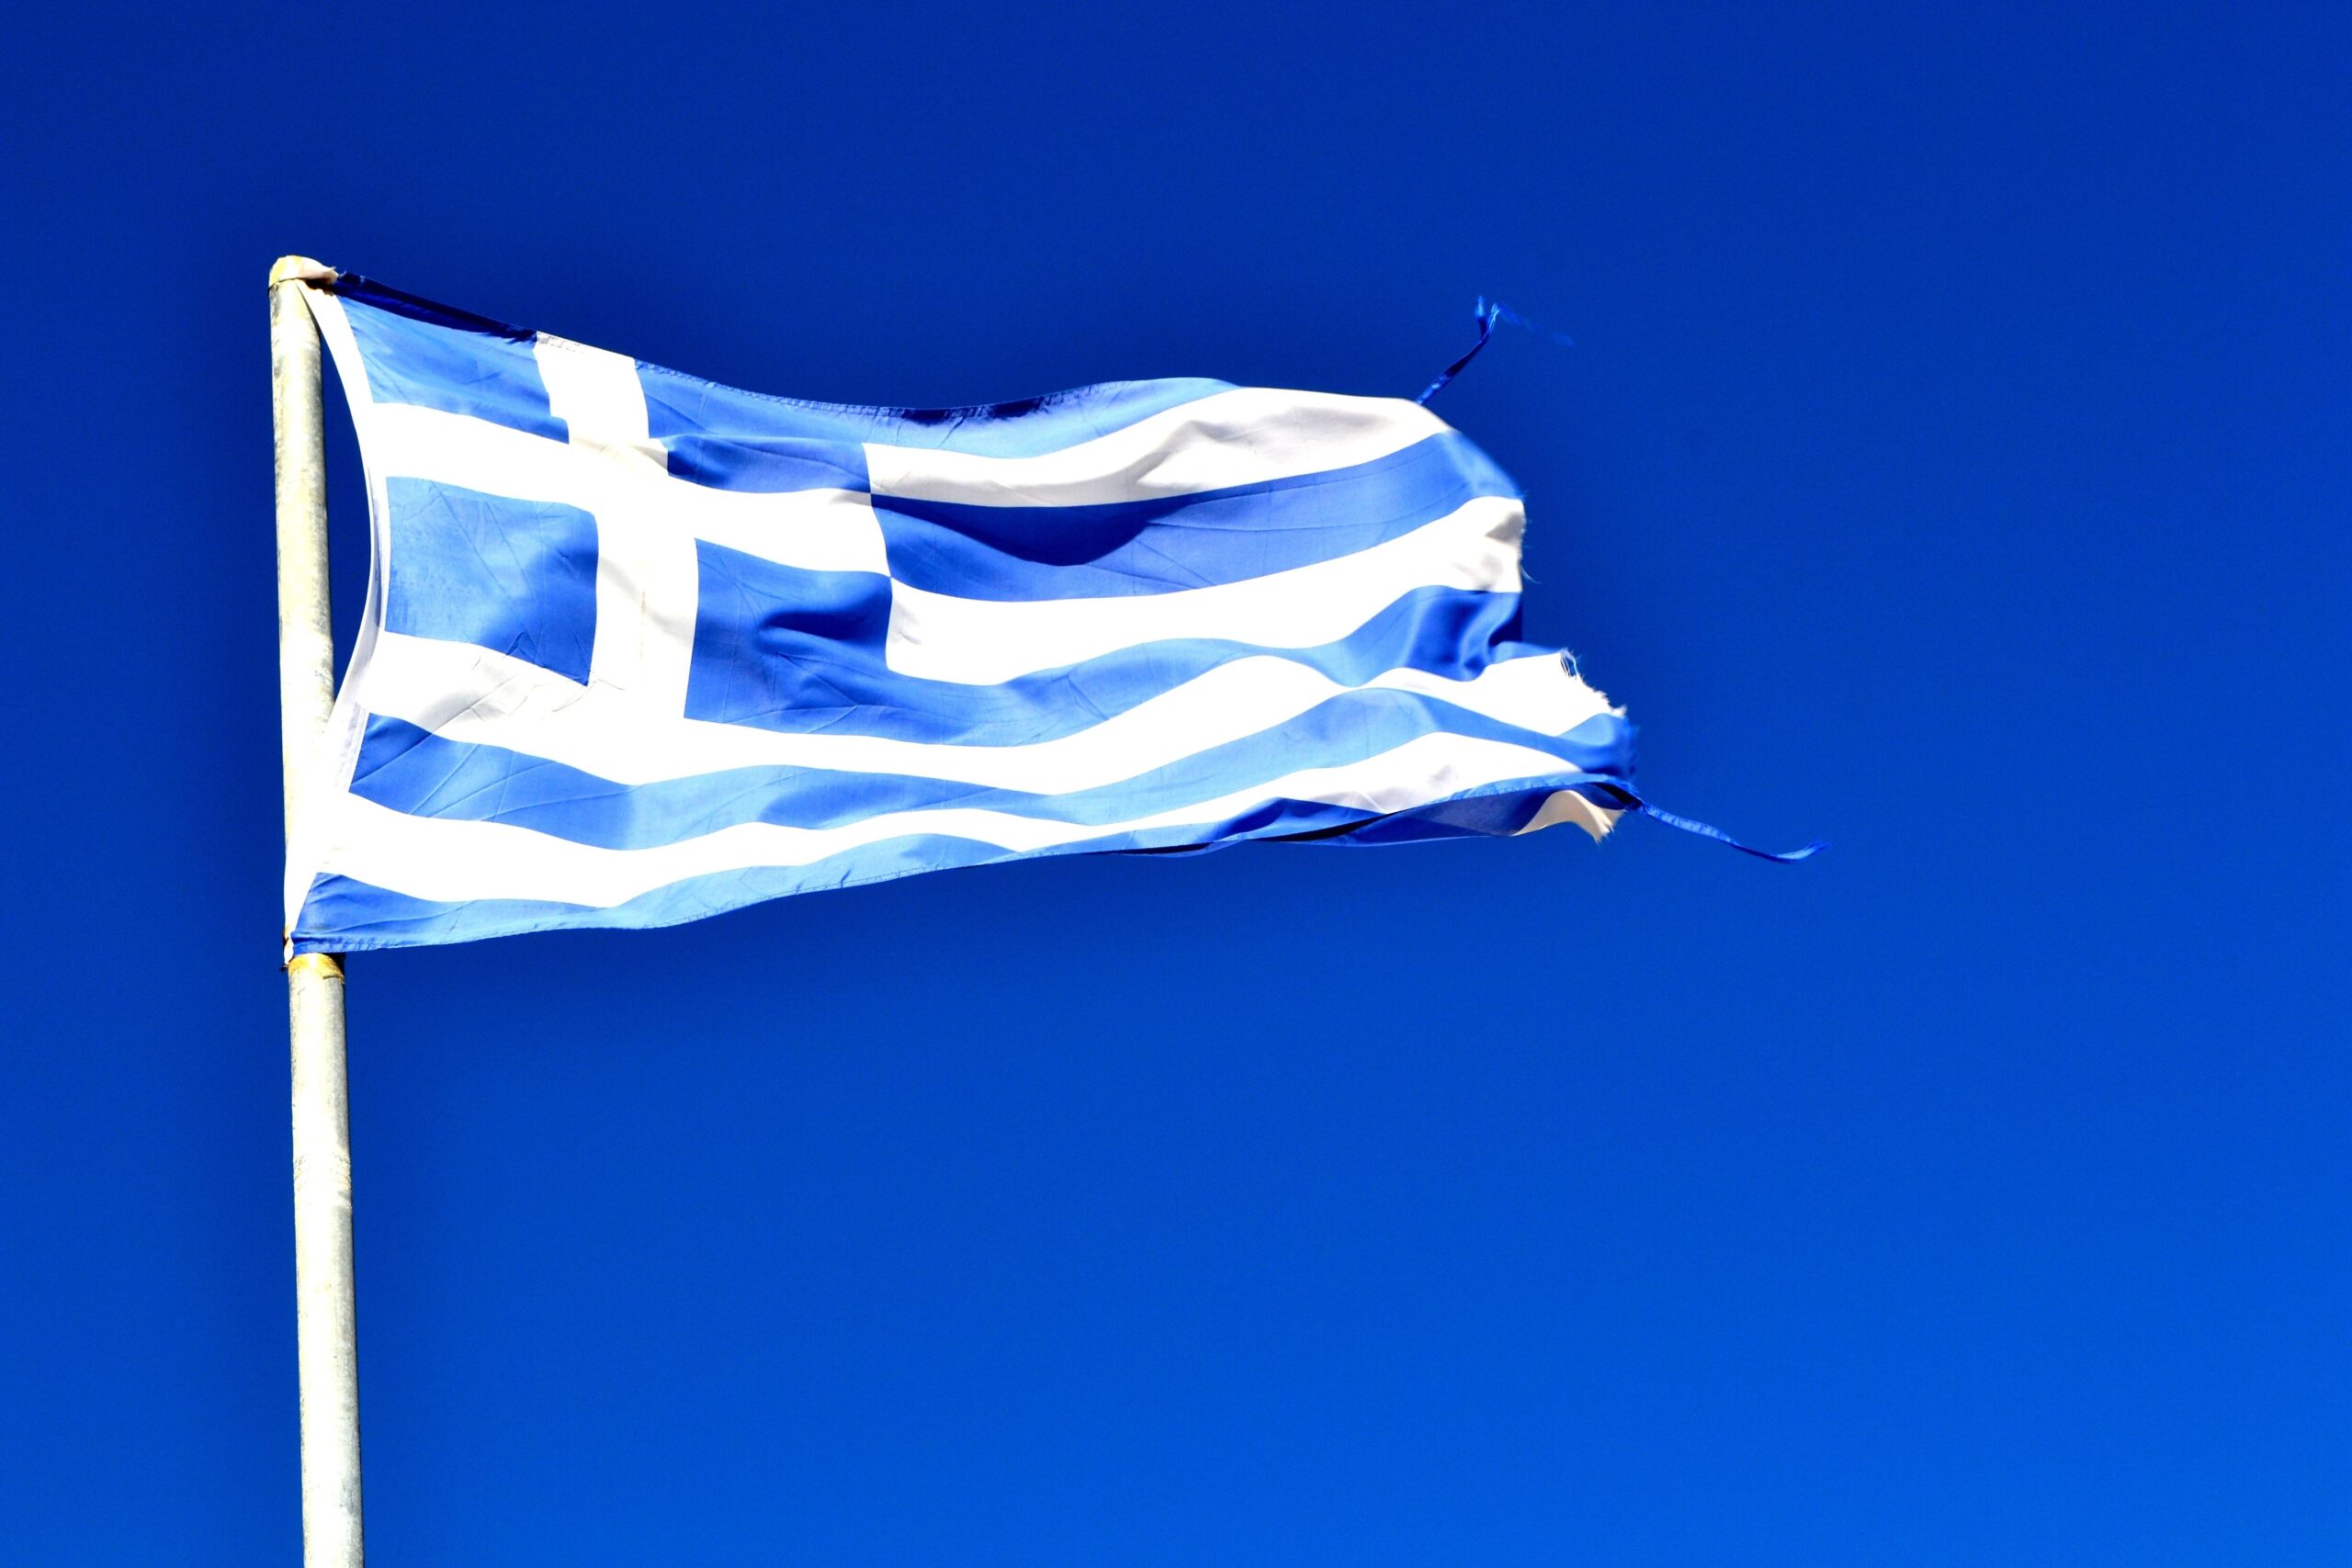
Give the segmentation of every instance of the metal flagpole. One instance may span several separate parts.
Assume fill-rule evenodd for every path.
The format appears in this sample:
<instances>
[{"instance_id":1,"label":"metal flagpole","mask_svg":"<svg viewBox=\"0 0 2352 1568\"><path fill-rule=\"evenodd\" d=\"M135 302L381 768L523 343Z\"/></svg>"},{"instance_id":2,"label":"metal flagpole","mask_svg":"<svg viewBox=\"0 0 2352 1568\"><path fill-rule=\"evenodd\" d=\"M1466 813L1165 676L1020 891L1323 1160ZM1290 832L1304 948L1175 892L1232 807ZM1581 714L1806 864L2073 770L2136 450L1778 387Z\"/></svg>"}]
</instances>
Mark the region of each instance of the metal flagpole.
<instances>
[{"instance_id":1,"label":"metal flagpole","mask_svg":"<svg viewBox=\"0 0 2352 1568\"><path fill-rule=\"evenodd\" d=\"M302 954L288 964L304 1568L359 1568L363 1561L353 1243L343 967L335 955ZM288 256L270 274L272 391L276 444L276 510L284 792L288 832L334 705L334 660L328 570L320 337L301 293L305 278L332 278L332 271L306 258Z\"/></svg>"}]
</instances>

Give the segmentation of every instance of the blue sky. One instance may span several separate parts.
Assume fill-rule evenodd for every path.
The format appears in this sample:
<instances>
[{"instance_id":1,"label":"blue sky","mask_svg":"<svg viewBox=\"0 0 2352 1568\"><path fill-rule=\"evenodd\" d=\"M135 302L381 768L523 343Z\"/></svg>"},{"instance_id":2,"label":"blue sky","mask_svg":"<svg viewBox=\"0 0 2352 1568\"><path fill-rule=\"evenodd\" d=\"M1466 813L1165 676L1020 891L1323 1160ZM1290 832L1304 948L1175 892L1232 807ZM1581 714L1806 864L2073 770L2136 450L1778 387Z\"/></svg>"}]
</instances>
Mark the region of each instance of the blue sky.
<instances>
[{"instance_id":1,"label":"blue sky","mask_svg":"<svg viewBox=\"0 0 2352 1568\"><path fill-rule=\"evenodd\" d=\"M350 991L368 1529L382 1563L2341 1562L2352 1550L2352 1151L2346 1133L2345 617L2351 28L2341 7L1301 7L633 10L571 6L284 14L56 8L16 24L0 160L9 335L8 898L0 923L0 1550L10 1563L291 1562L299 1550L264 274L283 251L735 384L838 400L947 405L1150 375L1410 395L1462 347L1482 291L1576 336L1570 351L1508 332L1441 404L1530 494L1530 637L1566 644L1643 726L1643 780L1659 803L1772 844L1835 840L1807 867L1772 868L1658 828L1355 853L1267 845L1193 860L1048 861L787 901L672 931L534 937L356 962ZM366 568L352 446L331 445L345 630Z\"/></svg>"}]
</instances>

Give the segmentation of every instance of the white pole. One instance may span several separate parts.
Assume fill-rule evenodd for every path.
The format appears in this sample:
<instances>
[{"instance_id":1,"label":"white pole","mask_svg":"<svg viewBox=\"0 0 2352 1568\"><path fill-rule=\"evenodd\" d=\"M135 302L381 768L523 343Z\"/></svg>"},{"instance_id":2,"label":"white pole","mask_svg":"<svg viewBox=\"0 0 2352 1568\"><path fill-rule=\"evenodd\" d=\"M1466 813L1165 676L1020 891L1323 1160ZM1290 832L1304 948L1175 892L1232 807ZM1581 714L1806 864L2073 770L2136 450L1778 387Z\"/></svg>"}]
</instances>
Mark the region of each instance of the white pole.
<instances>
[{"instance_id":1,"label":"white pole","mask_svg":"<svg viewBox=\"0 0 2352 1568\"><path fill-rule=\"evenodd\" d=\"M301 1492L305 1568L359 1568L363 1562L353 1247L343 968L335 955L304 953L288 964ZM270 273L273 404L276 438L276 507L284 789L288 827L334 704L333 648L328 571L320 339L300 292L306 278L332 278L334 273L306 257L282 257Z\"/></svg>"}]
</instances>

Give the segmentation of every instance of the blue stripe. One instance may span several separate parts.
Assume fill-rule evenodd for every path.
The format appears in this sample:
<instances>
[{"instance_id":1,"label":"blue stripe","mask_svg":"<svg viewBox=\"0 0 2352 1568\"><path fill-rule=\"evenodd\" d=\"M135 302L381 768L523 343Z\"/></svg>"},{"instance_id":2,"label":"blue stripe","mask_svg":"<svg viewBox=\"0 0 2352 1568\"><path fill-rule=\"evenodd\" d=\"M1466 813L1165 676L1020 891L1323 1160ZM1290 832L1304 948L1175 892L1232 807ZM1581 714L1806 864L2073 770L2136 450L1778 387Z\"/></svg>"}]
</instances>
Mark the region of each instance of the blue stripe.
<instances>
[{"instance_id":1,"label":"blue stripe","mask_svg":"<svg viewBox=\"0 0 2352 1568\"><path fill-rule=\"evenodd\" d=\"M983 745L1029 744L1075 732L1143 703L1225 663L1270 652L1262 647L1225 640L1184 639L1139 644L1070 666L987 686L914 678L888 670L882 653L888 615L888 581L875 574L803 572L704 543L700 547L700 604L685 705L686 716L798 733L818 731ZM1418 669L1460 680L1474 677L1500 651L1495 644L1516 634L1520 600L1515 594L1423 587L1407 593L1341 640L1310 649L1277 651L1343 685L1357 685L1391 668Z\"/></svg>"},{"instance_id":2,"label":"blue stripe","mask_svg":"<svg viewBox=\"0 0 2352 1568\"><path fill-rule=\"evenodd\" d=\"M1204 850L1252 840L1306 839L1316 842L1385 844L1517 831L1555 790L1578 784L1575 778L1496 783L1409 812L1387 817L1321 803L1275 802L1222 824L1153 829L1039 851L1021 852L964 839L922 834L866 845L801 867L757 867L710 874L671 884L608 909L531 899L431 902L332 874L315 878L292 942L296 951L341 953L412 947L558 929L650 929L690 921L773 898L877 882L911 874L1018 860L1072 854Z\"/></svg>"},{"instance_id":3,"label":"blue stripe","mask_svg":"<svg viewBox=\"0 0 2352 1568\"><path fill-rule=\"evenodd\" d=\"M717 489L765 493L827 489L865 491L870 484L864 446L799 437L721 436L682 433L666 438L668 471L677 477Z\"/></svg>"},{"instance_id":4,"label":"blue stripe","mask_svg":"<svg viewBox=\"0 0 2352 1568\"><path fill-rule=\"evenodd\" d=\"M1204 378L1178 378L1097 384L1007 402L953 409L878 409L870 411L876 418L876 433L866 438L878 444L953 451L969 455L1005 457L1033 457L1057 451L1112 433L1173 408L1236 389L1232 383Z\"/></svg>"},{"instance_id":5,"label":"blue stripe","mask_svg":"<svg viewBox=\"0 0 2352 1568\"><path fill-rule=\"evenodd\" d=\"M679 441L700 440L706 447L691 458L701 481L728 489L765 490L797 487L779 482L786 471L763 462L758 455L797 443L829 449L837 467L850 467L845 452L854 451L855 471L864 474L864 443L934 449L992 457L1030 457L1058 450L1116 431L1159 412L1231 389L1231 384L1200 378L1103 384L1012 402L960 408L925 409L825 403L775 397L711 383L659 367L639 364L639 377L647 397L650 434L677 450Z\"/></svg>"},{"instance_id":6,"label":"blue stripe","mask_svg":"<svg viewBox=\"0 0 2352 1568\"><path fill-rule=\"evenodd\" d=\"M1448 431L1368 463L1218 491L1110 504L1004 508L875 495L872 507L884 533L892 577L914 587L971 599L1014 601L1151 594L1239 581L1350 555L1404 535L1482 496L1519 496L1515 485L1488 457L1459 434Z\"/></svg>"},{"instance_id":7,"label":"blue stripe","mask_svg":"<svg viewBox=\"0 0 2352 1568\"><path fill-rule=\"evenodd\" d=\"M1375 689L1341 694L1280 725L1185 757L1128 780L1055 795L990 787L953 780L789 766L758 766L631 786L495 746L452 741L401 721L379 716L370 719L351 783L353 794L391 809L430 818L497 822L605 849L650 849L752 822L820 829L894 812L966 807L1078 825L1102 825L1159 814L1243 791L1303 769L1343 767L1441 731L1544 750L1577 775L1624 779L1633 772L1633 727L1614 716L1598 715L1561 738L1542 735L1412 694Z\"/></svg>"}]
</instances>

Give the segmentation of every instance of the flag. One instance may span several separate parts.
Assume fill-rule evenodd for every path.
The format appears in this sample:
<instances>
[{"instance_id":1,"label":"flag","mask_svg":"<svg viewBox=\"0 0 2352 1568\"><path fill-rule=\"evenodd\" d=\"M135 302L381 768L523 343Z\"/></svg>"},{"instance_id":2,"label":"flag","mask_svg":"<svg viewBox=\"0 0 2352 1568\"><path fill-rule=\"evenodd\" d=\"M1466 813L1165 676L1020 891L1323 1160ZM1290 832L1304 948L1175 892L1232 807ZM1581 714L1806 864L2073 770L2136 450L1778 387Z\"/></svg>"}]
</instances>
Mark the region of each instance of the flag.
<instances>
[{"instance_id":1,"label":"flag","mask_svg":"<svg viewBox=\"0 0 2352 1568\"><path fill-rule=\"evenodd\" d=\"M1417 401L1177 379L1109 383L1007 404L945 410L843 406L741 391L548 334L512 328L345 274L304 288L352 410L366 473L373 557L362 625L288 853L288 938L293 950L347 953L554 929L666 926L786 895L1054 853L1199 850L1253 839L1376 844L1573 825L1598 838L1632 807L1633 728L1559 650L1520 642L1521 495L1486 454Z\"/></svg>"}]
</instances>

